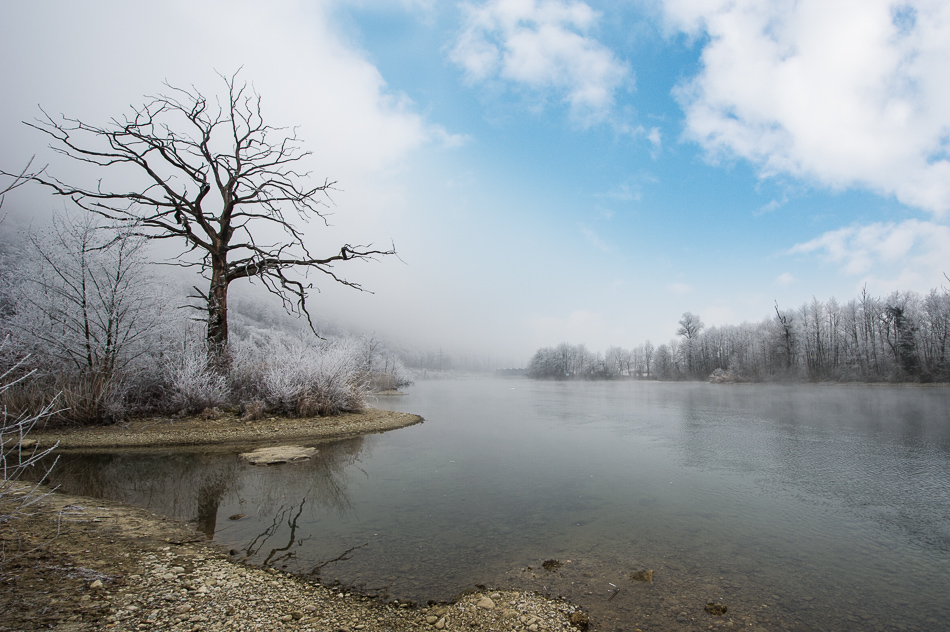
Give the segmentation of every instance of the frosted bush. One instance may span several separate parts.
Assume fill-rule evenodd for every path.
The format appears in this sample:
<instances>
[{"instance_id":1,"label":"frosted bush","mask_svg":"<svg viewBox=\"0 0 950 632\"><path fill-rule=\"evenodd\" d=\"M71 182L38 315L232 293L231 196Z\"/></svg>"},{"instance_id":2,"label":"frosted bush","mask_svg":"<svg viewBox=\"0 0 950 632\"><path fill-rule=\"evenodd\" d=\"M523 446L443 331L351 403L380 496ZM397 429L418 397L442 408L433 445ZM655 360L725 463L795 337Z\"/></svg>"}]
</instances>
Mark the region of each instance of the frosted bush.
<instances>
[{"instance_id":1,"label":"frosted bush","mask_svg":"<svg viewBox=\"0 0 950 632\"><path fill-rule=\"evenodd\" d=\"M359 355L360 368L371 392L391 391L412 384L412 379L402 361L386 348L385 344L374 336L364 336L356 340L350 339L350 346L355 348L355 352Z\"/></svg>"},{"instance_id":2,"label":"frosted bush","mask_svg":"<svg viewBox=\"0 0 950 632\"><path fill-rule=\"evenodd\" d=\"M54 412L52 403L35 414L10 415L5 405L0 405L0 499L15 498L15 502L4 506L0 513L0 524L5 523L22 512L25 507L41 499L45 495L38 491L39 482L33 483L25 487L19 482L21 477L28 469L41 465L43 460L56 448L58 444L41 448L38 443L27 441L27 436L37 423L44 421ZM3 370L0 376L0 396L19 383L32 379L33 371L16 377L16 375L26 362L22 360ZM55 464L55 460L45 467L47 475ZM5 339L0 345L0 354L8 346Z\"/></svg>"},{"instance_id":3,"label":"frosted bush","mask_svg":"<svg viewBox=\"0 0 950 632\"><path fill-rule=\"evenodd\" d=\"M185 349L179 357L171 360L167 375L167 403L175 412L194 412L223 405L229 401L230 389L227 378L212 371L208 366L206 353L199 347L191 347Z\"/></svg>"},{"instance_id":4,"label":"frosted bush","mask_svg":"<svg viewBox=\"0 0 950 632\"><path fill-rule=\"evenodd\" d=\"M246 338L235 342L231 346L232 361L231 382L234 396L242 401L246 413L263 403L269 411L309 417L331 415L346 411L357 411L363 409L367 385L360 369L357 350L351 340L320 341L305 337L258 330Z\"/></svg>"},{"instance_id":5,"label":"frosted bush","mask_svg":"<svg viewBox=\"0 0 950 632\"><path fill-rule=\"evenodd\" d=\"M261 419L264 415L266 408L265 402L258 400L252 400L243 404L242 417L241 416L242 421L253 421Z\"/></svg>"},{"instance_id":6,"label":"frosted bush","mask_svg":"<svg viewBox=\"0 0 950 632\"><path fill-rule=\"evenodd\" d=\"M351 345L345 340L312 345L282 346L274 349L263 373L264 400L284 412L304 416L331 415L346 411L362 410L367 387L358 368L358 359Z\"/></svg>"}]
</instances>

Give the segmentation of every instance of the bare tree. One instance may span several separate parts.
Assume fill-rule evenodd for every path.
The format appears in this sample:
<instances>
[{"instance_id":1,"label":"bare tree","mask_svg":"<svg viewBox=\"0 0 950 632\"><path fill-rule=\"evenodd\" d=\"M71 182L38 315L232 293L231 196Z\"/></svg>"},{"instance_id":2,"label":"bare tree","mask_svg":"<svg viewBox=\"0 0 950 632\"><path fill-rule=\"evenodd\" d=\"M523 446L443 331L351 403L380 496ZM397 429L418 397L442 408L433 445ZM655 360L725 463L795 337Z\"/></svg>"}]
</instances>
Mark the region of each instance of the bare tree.
<instances>
[{"instance_id":1,"label":"bare tree","mask_svg":"<svg viewBox=\"0 0 950 632\"><path fill-rule=\"evenodd\" d=\"M208 290L195 289L207 319L207 342L213 363L225 364L228 337L227 300L229 283L239 279L256 278L281 299L287 311L305 316L314 329L306 304L307 292L313 285L288 275L289 270L321 272L339 283L362 291L362 286L336 274L334 264L395 254L394 249L378 250L369 245L344 245L333 254L319 258L309 251L300 228L289 217L292 212L303 222L315 217L327 224L325 199L335 183L311 184L309 173L297 171L308 152L302 151L295 131L264 124L260 95L235 75L223 78L227 88L224 100L212 103L195 88L184 89L165 83L169 93L147 98L147 103L102 127L64 116L57 120L43 112L44 117L28 125L52 138L52 149L64 156L143 181L140 187L97 185L83 186L65 183L42 170L26 176L86 209L149 238L184 241L184 250L176 260L179 266L198 266L208 282ZM277 241L263 241L276 228L285 235ZM187 258L195 252L200 260Z\"/></svg>"},{"instance_id":2,"label":"bare tree","mask_svg":"<svg viewBox=\"0 0 950 632\"><path fill-rule=\"evenodd\" d=\"M654 355L655 350L654 346L648 338L644 345L644 360L646 373L646 377L649 378L651 377L651 361Z\"/></svg>"},{"instance_id":3,"label":"bare tree","mask_svg":"<svg viewBox=\"0 0 950 632\"><path fill-rule=\"evenodd\" d=\"M687 311L683 315L679 323L680 326L677 331L677 335L682 336L685 342L683 350L687 361L687 370L690 377L693 375L695 348L698 336L704 327L704 324L699 317Z\"/></svg>"},{"instance_id":4,"label":"bare tree","mask_svg":"<svg viewBox=\"0 0 950 632\"><path fill-rule=\"evenodd\" d=\"M109 238L102 235L95 217L88 215L77 218L55 216L48 231L29 235L31 261L23 262L13 275L17 278L17 288L14 292L16 313L10 320L10 325L24 335L24 345L37 347L43 354L77 370L109 380L117 371L121 372L141 356L155 350L159 330L168 320L162 297L156 295L154 285L147 273L143 239L123 232Z\"/></svg>"},{"instance_id":5,"label":"bare tree","mask_svg":"<svg viewBox=\"0 0 950 632\"><path fill-rule=\"evenodd\" d=\"M606 364L606 368L610 376L624 376L625 369L629 375L629 368L631 352L618 346L611 346L606 352L604 360Z\"/></svg>"},{"instance_id":6,"label":"bare tree","mask_svg":"<svg viewBox=\"0 0 950 632\"><path fill-rule=\"evenodd\" d=\"M791 372L793 363L795 359L795 348L797 344L797 339L794 320L794 312L781 311L776 300L774 307L776 317L774 321L776 326L777 342L777 346L781 349L781 353L784 358L784 369L786 373Z\"/></svg>"}]
</instances>

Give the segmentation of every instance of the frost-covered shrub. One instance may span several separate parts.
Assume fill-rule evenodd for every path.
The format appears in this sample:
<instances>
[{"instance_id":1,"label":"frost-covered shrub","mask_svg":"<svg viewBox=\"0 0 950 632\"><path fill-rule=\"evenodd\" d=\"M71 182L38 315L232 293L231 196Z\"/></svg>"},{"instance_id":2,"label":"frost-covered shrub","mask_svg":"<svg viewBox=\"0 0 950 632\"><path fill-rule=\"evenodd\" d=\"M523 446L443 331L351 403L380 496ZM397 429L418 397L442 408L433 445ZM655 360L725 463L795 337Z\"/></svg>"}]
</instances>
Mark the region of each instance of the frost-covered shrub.
<instances>
[{"instance_id":1,"label":"frost-covered shrub","mask_svg":"<svg viewBox=\"0 0 950 632\"><path fill-rule=\"evenodd\" d=\"M41 416L45 423L79 425L113 423L124 418L128 412L127 397L130 391L130 384L123 374L104 375L87 371L55 370L45 357L32 356L15 368L0 359L0 370L12 370L19 375L9 374L10 381L0 393L0 404L9 416ZM24 374L23 369L28 367L29 379L16 379Z\"/></svg>"},{"instance_id":2,"label":"frost-covered shrub","mask_svg":"<svg viewBox=\"0 0 950 632\"><path fill-rule=\"evenodd\" d=\"M235 395L244 402L245 415L254 416L254 401L263 401L268 411L308 417L332 415L348 411L358 411L364 407L367 384L359 365L359 357L352 339L325 341L295 336L280 335L273 332L232 343L232 385Z\"/></svg>"},{"instance_id":3,"label":"frost-covered shrub","mask_svg":"<svg viewBox=\"0 0 950 632\"><path fill-rule=\"evenodd\" d=\"M241 421L253 421L261 419L264 415L266 408L265 402L261 400L252 400L242 404L242 412Z\"/></svg>"},{"instance_id":4,"label":"frost-covered shrub","mask_svg":"<svg viewBox=\"0 0 950 632\"><path fill-rule=\"evenodd\" d=\"M13 503L5 503L0 511L0 525L7 522L22 512L24 508L42 498L44 494L38 491L39 482L23 488L19 481L25 471L37 465L55 449L57 445L41 447L36 443L27 441L27 436L37 423L44 422L54 411L52 403L35 414L11 414L6 405L0 405L0 500L15 498ZM0 399L12 388L30 380L33 375L30 371L22 372L28 360L24 358L0 371ZM0 345L0 356L4 355L4 351L8 349L8 341L4 340ZM46 474L55 465L55 461L46 467Z\"/></svg>"},{"instance_id":5,"label":"frost-covered shrub","mask_svg":"<svg viewBox=\"0 0 950 632\"><path fill-rule=\"evenodd\" d=\"M228 402L231 394L227 378L211 370L208 365L206 352L197 344L185 348L177 358L170 359L166 375L166 401L169 409L176 412L191 413L224 405Z\"/></svg>"},{"instance_id":6,"label":"frost-covered shrub","mask_svg":"<svg viewBox=\"0 0 950 632\"><path fill-rule=\"evenodd\" d=\"M359 355L360 368L371 392L393 391L412 384L413 380L402 361L389 351L384 343L374 336L364 336L350 342Z\"/></svg>"},{"instance_id":7,"label":"frost-covered shrub","mask_svg":"<svg viewBox=\"0 0 950 632\"><path fill-rule=\"evenodd\" d=\"M231 359L229 377L233 402L239 403L245 412L250 402L261 401L265 399L262 383L264 373L270 363L275 350L283 347L298 339L273 330L243 328L242 336L232 334L228 350ZM297 344L306 344L298 340Z\"/></svg>"},{"instance_id":8,"label":"frost-covered shrub","mask_svg":"<svg viewBox=\"0 0 950 632\"><path fill-rule=\"evenodd\" d=\"M264 399L283 412L296 414L300 416L331 415L346 411L355 411L363 409L366 385L358 368L357 358L351 345L346 340L303 346L276 348L263 374Z\"/></svg>"},{"instance_id":9,"label":"frost-covered shrub","mask_svg":"<svg viewBox=\"0 0 950 632\"><path fill-rule=\"evenodd\" d=\"M367 377L369 382L370 390L376 393L387 391L395 391L410 385L413 383L413 379L401 360L395 357L391 357L384 366L378 368L370 372Z\"/></svg>"}]
</instances>

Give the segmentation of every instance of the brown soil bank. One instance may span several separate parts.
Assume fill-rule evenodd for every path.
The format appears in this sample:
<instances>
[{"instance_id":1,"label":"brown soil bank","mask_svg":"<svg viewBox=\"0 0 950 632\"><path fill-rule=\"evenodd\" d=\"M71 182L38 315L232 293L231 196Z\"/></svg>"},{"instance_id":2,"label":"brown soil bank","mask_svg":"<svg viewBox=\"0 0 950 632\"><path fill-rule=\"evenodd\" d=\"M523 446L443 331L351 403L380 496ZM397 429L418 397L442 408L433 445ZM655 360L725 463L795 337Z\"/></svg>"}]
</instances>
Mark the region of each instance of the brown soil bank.
<instances>
[{"instance_id":1,"label":"brown soil bank","mask_svg":"<svg viewBox=\"0 0 950 632\"><path fill-rule=\"evenodd\" d=\"M347 413L332 417L299 418L271 417L246 422L234 414L224 414L216 419L158 417L144 418L113 426L47 430L34 430L29 437L43 446L58 444L59 449L101 449L131 447L153 447L242 444L296 440L333 439L386 431L421 423L424 419L417 415L374 409L368 409L359 413Z\"/></svg>"}]
</instances>

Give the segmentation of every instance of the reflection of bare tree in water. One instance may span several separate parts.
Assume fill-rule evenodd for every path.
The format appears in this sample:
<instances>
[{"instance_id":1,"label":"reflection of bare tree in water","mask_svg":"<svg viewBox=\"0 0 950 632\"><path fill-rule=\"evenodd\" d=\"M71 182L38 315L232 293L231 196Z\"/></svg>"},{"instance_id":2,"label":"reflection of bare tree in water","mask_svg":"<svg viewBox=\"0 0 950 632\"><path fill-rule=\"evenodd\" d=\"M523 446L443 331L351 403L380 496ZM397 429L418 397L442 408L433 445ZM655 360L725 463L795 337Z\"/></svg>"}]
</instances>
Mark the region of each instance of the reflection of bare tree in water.
<instances>
[{"instance_id":1,"label":"reflection of bare tree in water","mask_svg":"<svg viewBox=\"0 0 950 632\"><path fill-rule=\"evenodd\" d=\"M212 539L216 529L218 509L224 497L236 481L230 468L225 472L220 468L206 472L196 487L197 505L194 521L197 529Z\"/></svg>"},{"instance_id":2,"label":"reflection of bare tree in water","mask_svg":"<svg viewBox=\"0 0 950 632\"><path fill-rule=\"evenodd\" d=\"M262 533L254 538L245 548L247 558L256 555L263 547L278 531L285 520L289 528L289 534L286 546L273 548L261 564L265 566L285 560L293 559L295 552L289 550L293 547L302 545L310 536L297 540L296 534L298 526L298 522L307 498L304 498L297 507L297 512L291 516L294 506L282 507L273 520L272 524Z\"/></svg>"},{"instance_id":3,"label":"reflection of bare tree in water","mask_svg":"<svg viewBox=\"0 0 950 632\"><path fill-rule=\"evenodd\" d=\"M297 534L300 518L307 500L305 497L297 506L282 506L273 519L272 523L260 534L254 538L245 548L246 559L258 555L271 539L276 536L285 522L289 530L285 545L272 548L260 563L263 566L274 566L282 562L289 561L296 558L296 552L290 549L300 546L312 536L308 536L298 539ZM319 582L321 569L332 563L350 560L352 552L367 546L366 543L349 548L338 556L315 565L306 573Z\"/></svg>"},{"instance_id":4,"label":"reflection of bare tree in water","mask_svg":"<svg viewBox=\"0 0 950 632\"><path fill-rule=\"evenodd\" d=\"M348 491L348 471L358 463L360 454L372 445L372 440L358 437L316 445L319 453L309 461L263 468L247 464L231 453L186 451L182 452L124 452L89 454L64 453L49 481L65 492L95 497L103 497L145 507L153 511L194 523L201 532L213 538L218 525L218 510L227 499L255 505L256 512L262 520L271 524L245 548L249 557L260 554L268 542L278 537L285 544L273 548L262 563L269 564L293 559L295 549L308 539L297 536L308 517L303 510L328 509L344 515L354 510ZM290 529L285 541L283 529Z\"/></svg>"},{"instance_id":5,"label":"reflection of bare tree in water","mask_svg":"<svg viewBox=\"0 0 950 632\"><path fill-rule=\"evenodd\" d=\"M48 481L65 492L87 496L107 498L147 508L159 513L195 523L198 529L210 537L215 531L218 506L236 484L238 463L229 455L188 452L178 453L158 453L118 452L93 454L64 453Z\"/></svg>"},{"instance_id":6,"label":"reflection of bare tree in water","mask_svg":"<svg viewBox=\"0 0 950 632\"><path fill-rule=\"evenodd\" d=\"M342 515L353 510L348 491L348 468L355 464L366 446L363 436L319 445L317 455L308 461L275 468L257 469L254 483L241 488L241 495L253 493L252 500L258 504L258 516L272 516L270 524L243 548L247 558L263 556L259 563L266 566L295 559L295 550L312 536L298 537L305 506L310 501L311 511L321 508L334 510ZM357 546L337 558L315 568L314 572L329 562L344 560ZM280 544L263 553L278 537ZM291 494L301 500L286 502Z\"/></svg>"},{"instance_id":7,"label":"reflection of bare tree in water","mask_svg":"<svg viewBox=\"0 0 950 632\"><path fill-rule=\"evenodd\" d=\"M322 508L334 510L342 516L354 510L347 488L349 483L349 468L356 464L367 445L365 437L356 437L317 445L317 454L311 460L265 468L246 466L254 473L253 482L241 486L241 496L253 494L252 499L257 506L257 514L261 517L278 514L287 504L297 505L296 498L309 499L311 511Z\"/></svg>"}]
</instances>

